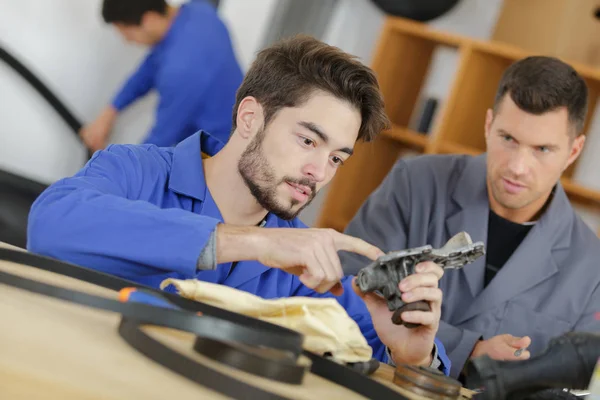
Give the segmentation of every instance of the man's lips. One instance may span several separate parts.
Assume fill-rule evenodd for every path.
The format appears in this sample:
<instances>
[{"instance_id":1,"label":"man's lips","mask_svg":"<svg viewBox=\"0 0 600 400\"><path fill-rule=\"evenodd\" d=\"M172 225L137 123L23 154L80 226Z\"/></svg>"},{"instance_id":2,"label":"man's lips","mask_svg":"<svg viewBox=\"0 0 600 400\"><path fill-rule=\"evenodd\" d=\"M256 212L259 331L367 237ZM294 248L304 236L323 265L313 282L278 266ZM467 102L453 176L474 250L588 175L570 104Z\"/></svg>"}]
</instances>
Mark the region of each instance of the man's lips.
<instances>
[{"instance_id":1,"label":"man's lips","mask_svg":"<svg viewBox=\"0 0 600 400\"><path fill-rule=\"evenodd\" d=\"M312 189L310 187L289 182L286 181L286 183L295 189L299 191L308 196L312 193Z\"/></svg>"},{"instance_id":2,"label":"man's lips","mask_svg":"<svg viewBox=\"0 0 600 400\"><path fill-rule=\"evenodd\" d=\"M520 187L525 187L527 186L523 184L513 180L507 178L503 178L504 180L512 185Z\"/></svg>"},{"instance_id":3,"label":"man's lips","mask_svg":"<svg viewBox=\"0 0 600 400\"><path fill-rule=\"evenodd\" d=\"M522 184L507 178L502 178L503 184L505 189L510 193L511 193L515 194L520 192L526 188L526 186Z\"/></svg>"}]
</instances>

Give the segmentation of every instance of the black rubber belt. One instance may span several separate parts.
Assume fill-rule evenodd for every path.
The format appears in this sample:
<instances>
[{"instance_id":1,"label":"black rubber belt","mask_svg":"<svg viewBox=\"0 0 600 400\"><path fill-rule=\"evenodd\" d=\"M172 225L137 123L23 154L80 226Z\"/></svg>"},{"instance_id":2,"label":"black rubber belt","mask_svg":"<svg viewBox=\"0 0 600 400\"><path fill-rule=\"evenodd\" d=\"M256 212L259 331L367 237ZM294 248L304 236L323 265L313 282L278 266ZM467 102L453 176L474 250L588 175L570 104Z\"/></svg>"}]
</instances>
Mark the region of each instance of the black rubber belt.
<instances>
[{"instance_id":1,"label":"black rubber belt","mask_svg":"<svg viewBox=\"0 0 600 400\"><path fill-rule=\"evenodd\" d=\"M186 356L174 350L157 340L151 337L142 330L142 322L124 317L119 327L119 333L126 342L145 356L172 371L202 386L235 399L244 400L249 399L282 400L290 400L290 399L248 384L197 362Z\"/></svg>"},{"instance_id":2,"label":"black rubber belt","mask_svg":"<svg viewBox=\"0 0 600 400\"><path fill-rule=\"evenodd\" d=\"M40 282L8 273L0 270L0 284L6 284L24 290L98 309L120 313L124 319L133 318L147 324L172 328L192 333L204 338L214 346L210 356L217 361L222 362L215 354L215 350L230 355L224 363L242 371L255 374L255 371L270 371L268 378L286 383L301 383L307 367L295 363L293 357L265 357L237 346L228 340L228 332L237 331L235 337L242 331L248 331L248 328L237 326L231 322L208 316L198 316L187 311L158 307L141 303L123 302L89 294ZM252 363L236 363L237 360L252 360ZM228 342L222 342L223 338Z\"/></svg>"},{"instance_id":3,"label":"black rubber belt","mask_svg":"<svg viewBox=\"0 0 600 400\"><path fill-rule=\"evenodd\" d=\"M277 400L286 398L270 393L265 395L263 390L255 387L245 393L241 398L234 395L238 390L238 385L245 385L245 383L238 381L227 389L232 392L226 392L216 388L214 384L221 378L220 373L205 366L172 349L146 334L140 327L145 324L124 317L118 330L122 337L133 347L154 361L190 380L234 398L247 399L272 399ZM365 375L345 366L305 350L304 354L312 361L311 372L314 374L348 389L369 399L386 400L411 400L400 393L372 379Z\"/></svg>"},{"instance_id":4,"label":"black rubber belt","mask_svg":"<svg viewBox=\"0 0 600 400\"><path fill-rule=\"evenodd\" d=\"M0 58L6 65L10 67L35 89L38 93L56 112L61 118L70 128L80 142L81 140L79 133L83 124L63 102L28 68L14 56L4 48L0 46ZM87 154L88 159L92 157L93 152L88 149Z\"/></svg>"},{"instance_id":5,"label":"black rubber belt","mask_svg":"<svg viewBox=\"0 0 600 400\"><path fill-rule=\"evenodd\" d=\"M123 318L119 330L122 337L133 347L152 360L192 381L237 399L257 399L278 400L287 398L253 387L249 390L239 386L247 384L237 380L224 391L217 388L215 383L224 378L222 374L199 363L172 349L142 331L143 324L133 319ZM311 372L316 375L348 389L369 399L386 400L411 400L400 393L350 368L305 350L304 354L312 361ZM239 392L245 393L240 397L235 396ZM226 379L232 379L228 375Z\"/></svg>"},{"instance_id":6,"label":"black rubber belt","mask_svg":"<svg viewBox=\"0 0 600 400\"><path fill-rule=\"evenodd\" d=\"M294 352L270 348L271 352L267 354L265 349L260 350L244 347L242 343L249 345L267 346L269 334L241 324L204 314L200 316L189 311L165 308L136 302L123 302L78 291L52 285L11 274L0 270L0 282L24 290L68 301L98 309L117 312L126 317L133 318L153 325L173 328L192 333L208 342L203 346L199 345L197 350L206 349L210 358L243 371L285 383L297 384L301 383L308 366L299 364ZM63 263L63 268L76 272L80 267ZM96 272L88 269L86 278L92 277ZM53 259L55 267L62 263ZM28 254L36 260L39 256ZM6 260L0 252L0 259ZM253 336L254 340L246 340ZM27 253L10 251L14 253Z\"/></svg>"},{"instance_id":7,"label":"black rubber belt","mask_svg":"<svg viewBox=\"0 0 600 400\"><path fill-rule=\"evenodd\" d=\"M290 357L284 353L276 350L270 353L268 349L261 348L244 350L241 346L233 343L228 343L225 345L221 341L199 336L196 339L193 347L195 351L209 358L219 362L233 367L262 377L271 379L290 384L301 384L303 380L305 371L308 369L308 364L305 366L298 364L298 360Z\"/></svg>"},{"instance_id":8,"label":"black rubber belt","mask_svg":"<svg viewBox=\"0 0 600 400\"><path fill-rule=\"evenodd\" d=\"M345 366L305 350L304 354L312 361L311 372L327 380L334 382L370 399L385 400L411 400L400 393L368 377L363 374Z\"/></svg>"},{"instance_id":9,"label":"black rubber belt","mask_svg":"<svg viewBox=\"0 0 600 400\"><path fill-rule=\"evenodd\" d=\"M143 285L94 270L42 256L22 251L0 248L0 260L18 263L43 270L63 275L116 291L129 287L136 287L151 291L160 296L166 297L169 301L185 310L212 317L221 322L222 326L218 339L258 346L268 347L289 352L297 357L302 351L303 337L298 332L237 313L232 312L203 303L187 299L178 295L161 291L151 287ZM83 293L79 293L83 296L76 296L81 299L85 297L92 302L91 307L102 308L121 313L121 307L127 304ZM182 310L181 314L184 321L199 321L199 317L191 318ZM53 295L53 289L41 294ZM206 335L198 333L199 335L213 338L214 334ZM155 306L147 310L156 310ZM69 298L59 297L69 301ZM98 307L92 305L98 303ZM177 328L189 331L185 328Z\"/></svg>"},{"instance_id":10,"label":"black rubber belt","mask_svg":"<svg viewBox=\"0 0 600 400\"><path fill-rule=\"evenodd\" d=\"M205 343L198 344L200 340L216 341L224 353L238 351L243 353L239 346L229 345L225 342L235 342L287 351L295 356L301 353L297 348L275 347L271 341L274 335L281 343L288 346L295 341L285 336L292 332L291 337L303 339L299 333L249 317L186 299L180 296L159 291L155 289L93 270L26 252L0 248L0 260L13 262L64 275L113 290L118 290L128 287L139 287L156 292L185 309L179 310L132 302L123 302L52 285L11 274L0 270L0 283L36 293L103 310L118 312L123 316L119 332L128 343L145 355L160 364L206 387L236 399L258 398L262 399L287 400L286 398L247 384L194 361L150 337L140 329L140 324L162 326L193 333L199 336L194 347L197 351L206 348ZM408 400L405 396L348 367L309 352L301 352L312 361L311 372L371 399L394 400ZM239 365L240 369L250 366L260 371L273 371L278 368L247 362L255 353L240 356L248 363ZM287 381L298 381L295 377L287 376ZM204 313L200 317L190 311ZM282 362L277 358L269 362ZM219 357L212 357L218 361Z\"/></svg>"},{"instance_id":11,"label":"black rubber belt","mask_svg":"<svg viewBox=\"0 0 600 400\"><path fill-rule=\"evenodd\" d=\"M56 96L41 80L4 48L0 47L0 60L4 61L9 66L31 85L52 107L56 111L66 124L70 127L73 132L77 133L81 129L82 124L63 103Z\"/></svg>"}]
</instances>

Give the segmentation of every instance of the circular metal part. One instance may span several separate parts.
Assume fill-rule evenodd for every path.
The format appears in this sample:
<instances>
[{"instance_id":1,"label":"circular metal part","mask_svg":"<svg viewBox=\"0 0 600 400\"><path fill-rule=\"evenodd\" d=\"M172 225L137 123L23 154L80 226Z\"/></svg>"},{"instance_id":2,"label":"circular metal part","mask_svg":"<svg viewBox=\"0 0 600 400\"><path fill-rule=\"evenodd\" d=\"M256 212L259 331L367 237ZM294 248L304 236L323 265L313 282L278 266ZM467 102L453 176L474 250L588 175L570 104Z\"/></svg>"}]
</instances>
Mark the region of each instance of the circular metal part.
<instances>
[{"instance_id":1,"label":"circular metal part","mask_svg":"<svg viewBox=\"0 0 600 400\"><path fill-rule=\"evenodd\" d=\"M409 365L398 365L394 374L393 382L400 387L412 393L434 400L455 400L460 398L461 383L453 379L434 369Z\"/></svg>"}]
</instances>

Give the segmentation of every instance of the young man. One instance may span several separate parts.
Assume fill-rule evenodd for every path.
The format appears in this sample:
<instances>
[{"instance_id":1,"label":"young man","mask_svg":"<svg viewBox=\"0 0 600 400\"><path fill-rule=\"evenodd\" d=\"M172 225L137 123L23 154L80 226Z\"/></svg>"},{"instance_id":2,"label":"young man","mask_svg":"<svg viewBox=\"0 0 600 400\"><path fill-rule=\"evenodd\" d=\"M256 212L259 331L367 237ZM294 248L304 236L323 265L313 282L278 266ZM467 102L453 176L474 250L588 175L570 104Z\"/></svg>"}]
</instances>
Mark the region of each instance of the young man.
<instances>
[{"instance_id":1,"label":"young man","mask_svg":"<svg viewBox=\"0 0 600 400\"><path fill-rule=\"evenodd\" d=\"M152 48L146 58L96 120L81 130L80 135L88 147L93 151L105 148L113 125L119 113L135 101L153 89L158 91L159 103L156 111L154 125L143 141L160 146L172 146L200 129L204 129L223 142L227 141L231 132L231 111L235 102L235 92L241 83L243 75L235 56L227 29L218 16L213 6L206 1L195 1L176 7L167 5L166 0L104 0L102 14L106 23L113 24L123 37L131 42Z\"/></svg>"},{"instance_id":2,"label":"young man","mask_svg":"<svg viewBox=\"0 0 600 400\"><path fill-rule=\"evenodd\" d=\"M330 289L358 325L372 347L376 358L388 362L388 348L394 362L436 366L448 373L448 361L441 346L434 346L441 305L441 292L437 286L443 271L434 263L422 263L422 271L400 283L406 301L426 300L432 304L432 312L406 312L402 319L422 325L414 330L392 324L387 304L375 295L358 297L352 278L344 278L337 251L345 249L375 260L381 254L380 250L364 241L329 230L292 228L305 228L296 216L332 178L337 170L351 155L356 140L370 140L388 125L378 84L372 71L345 53L312 38L296 37L267 48L259 54L238 92L233 115L234 129L230 140L225 146L203 132L196 133L173 148L161 148L151 145L113 145L95 155L78 174L54 184L36 200L29 215L28 250L93 268L156 287L166 278L197 279L223 284L267 298L291 296L331 296Z\"/></svg>"},{"instance_id":3,"label":"young man","mask_svg":"<svg viewBox=\"0 0 600 400\"><path fill-rule=\"evenodd\" d=\"M385 251L429 244L440 246L458 231L467 231L476 241L483 240L487 246L487 256L459 271L447 272L440 283L444 296L439 337L446 347L452 362L452 376L458 376L469 357L485 354L498 359L524 359L543 350L550 339L568 331L600 331L598 315L600 311L600 243L597 237L575 213L559 181L563 172L581 153L585 139L582 132L587 110L587 88L583 79L568 65L554 58L530 57L514 63L505 73L500 82L493 109L487 111L485 126L487 153L477 157L459 155L425 156L406 161L400 160L386 179L364 204L345 231L376 245ZM353 273L364 264L365 258L344 253L341 258L346 273Z\"/></svg>"}]
</instances>

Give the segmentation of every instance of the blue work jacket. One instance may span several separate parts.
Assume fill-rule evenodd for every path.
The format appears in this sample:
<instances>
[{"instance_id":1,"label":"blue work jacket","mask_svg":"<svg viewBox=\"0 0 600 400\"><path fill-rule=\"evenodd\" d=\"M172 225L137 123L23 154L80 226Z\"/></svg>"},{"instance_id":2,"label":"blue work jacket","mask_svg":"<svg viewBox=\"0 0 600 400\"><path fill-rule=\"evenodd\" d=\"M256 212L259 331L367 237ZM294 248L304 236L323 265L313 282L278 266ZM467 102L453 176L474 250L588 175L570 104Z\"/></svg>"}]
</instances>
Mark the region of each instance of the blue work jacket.
<instances>
[{"instance_id":1,"label":"blue work jacket","mask_svg":"<svg viewBox=\"0 0 600 400\"><path fill-rule=\"evenodd\" d=\"M181 6L179 12L166 35L161 41L152 47L145 59L134 73L128 79L113 99L112 106L120 112L154 88L159 96L159 102L155 112L154 125L144 139L144 144L154 144L158 146L172 146L201 129L206 130L223 142L228 140L232 125L232 109L234 108L236 91L243 81L243 73L237 60L227 27L219 17L214 7L206 1L192 1Z\"/></svg>"},{"instance_id":2,"label":"blue work jacket","mask_svg":"<svg viewBox=\"0 0 600 400\"><path fill-rule=\"evenodd\" d=\"M199 131L175 147L162 148L152 145L110 145L106 150L96 152L86 166L74 176L60 180L47 189L34 203L29 216L28 237L28 250L91 268L154 287L167 278L196 279L225 285L269 299L293 296L334 297L331 293L320 294L302 284L297 277L281 270L268 267L256 261L240 261L232 271L232 263L219 264L215 270L197 271L198 257L218 223L224 221L207 187L204 175L201 153L213 155L223 147L223 143ZM358 325L373 350L373 357L384 362L388 361L387 353L375 330L369 313L362 299L356 295L351 286L352 277L348 276L343 280L344 294L336 298ZM272 214L268 214L265 228L306 228L299 219L285 221ZM439 356L445 372L449 373L450 364L442 344L436 340Z\"/></svg>"}]
</instances>

